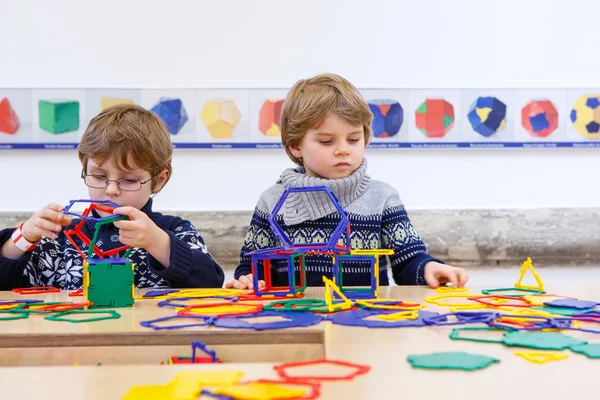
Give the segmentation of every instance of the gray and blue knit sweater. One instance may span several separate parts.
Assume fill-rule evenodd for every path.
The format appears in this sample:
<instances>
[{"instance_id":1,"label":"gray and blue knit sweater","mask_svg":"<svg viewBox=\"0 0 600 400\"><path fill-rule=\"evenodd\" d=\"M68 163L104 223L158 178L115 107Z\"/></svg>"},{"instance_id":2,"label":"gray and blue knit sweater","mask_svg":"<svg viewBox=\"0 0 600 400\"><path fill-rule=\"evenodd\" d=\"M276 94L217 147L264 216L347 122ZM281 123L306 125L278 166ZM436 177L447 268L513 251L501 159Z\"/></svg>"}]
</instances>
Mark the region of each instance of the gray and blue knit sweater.
<instances>
[{"instance_id":1,"label":"gray and blue knit sweater","mask_svg":"<svg viewBox=\"0 0 600 400\"><path fill-rule=\"evenodd\" d=\"M350 225L350 241L352 249L365 249L386 248L395 250L393 256L380 258L380 285L389 285L387 269L390 262L394 281L399 285L424 285L424 265L430 261L440 261L428 254L425 246L412 225L396 190L383 182L372 180L366 173L367 163L364 159L362 165L348 178L330 180L307 176L303 167L285 170L276 184L263 193L255 209L241 252L240 263L235 272L235 278L251 273L250 257L244 255L254 250L282 246L271 230L268 218L286 188L299 187L326 186L330 188L348 214ZM276 217L277 222L293 243L321 243L326 242L340 221L340 215L324 192L295 192L290 194ZM331 278L333 269L331 256L311 255L306 257L306 273L308 286L323 286L322 275ZM355 262L345 262L343 269L343 286L370 286L370 267L366 264ZM287 285L287 263L272 263L271 277L275 286ZM340 240L340 245L345 243L345 232ZM262 272L259 267L259 279L263 279Z\"/></svg>"}]
</instances>

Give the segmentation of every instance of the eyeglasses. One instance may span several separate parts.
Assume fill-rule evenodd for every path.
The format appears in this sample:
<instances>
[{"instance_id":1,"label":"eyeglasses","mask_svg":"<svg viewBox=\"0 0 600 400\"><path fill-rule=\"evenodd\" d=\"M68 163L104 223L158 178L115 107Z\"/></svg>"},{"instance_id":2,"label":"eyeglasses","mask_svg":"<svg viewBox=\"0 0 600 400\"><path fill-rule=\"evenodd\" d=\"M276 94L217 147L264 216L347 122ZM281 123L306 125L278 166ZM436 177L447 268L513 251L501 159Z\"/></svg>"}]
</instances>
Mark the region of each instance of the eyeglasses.
<instances>
[{"instance_id":1,"label":"eyeglasses","mask_svg":"<svg viewBox=\"0 0 600 400\"><path fill-rule=\"evenodd\" d=\"M160 174L160 172L154 176L147 180L143 181L136 179L120 178L116 180L109 180L106 176L102 175L98 175L92 174L85 175L82 169L81 177L86 185L91 188L102 189L106 188L110 182L116 182L119 188L124 191L139 191L144 184L150 182Z\"/></svg>"}]
</instances>

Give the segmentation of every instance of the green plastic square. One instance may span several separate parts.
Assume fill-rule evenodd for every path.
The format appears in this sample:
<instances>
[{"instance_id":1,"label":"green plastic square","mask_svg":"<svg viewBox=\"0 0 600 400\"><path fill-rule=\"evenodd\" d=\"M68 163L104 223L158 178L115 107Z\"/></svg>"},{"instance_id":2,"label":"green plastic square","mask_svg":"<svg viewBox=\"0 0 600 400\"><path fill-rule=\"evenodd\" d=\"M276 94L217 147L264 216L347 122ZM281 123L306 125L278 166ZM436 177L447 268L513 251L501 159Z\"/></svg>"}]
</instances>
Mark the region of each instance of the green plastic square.
<instances>
[{"instance_id":1,"label":"green plastic square","mask_svg":"<svg viewBox=\"0 0 600 400\"><path fill-rule=\"evenodd\" d=\"M87 300L94 304L88 308L94 309L99 308L109 308L128 307L133 306L134 302L133 295L134 273L131 261L123 263L112 263L108 261L89 264L87 268L89 275L89 285L87 291Z\"/></svg>"},{"instance_id":2,"label":"green plastic square","mask_svg":"<svg viewBox=\"0 0 600 400\"><path fill-rule=\"evenodd\" d=\"M52 134L58 134L76 131L78 130L80 125L79 116L80 106L78 101L68 100L41 100L38 102L39 122L40 128Z\"/></svg>"}]
</instances>

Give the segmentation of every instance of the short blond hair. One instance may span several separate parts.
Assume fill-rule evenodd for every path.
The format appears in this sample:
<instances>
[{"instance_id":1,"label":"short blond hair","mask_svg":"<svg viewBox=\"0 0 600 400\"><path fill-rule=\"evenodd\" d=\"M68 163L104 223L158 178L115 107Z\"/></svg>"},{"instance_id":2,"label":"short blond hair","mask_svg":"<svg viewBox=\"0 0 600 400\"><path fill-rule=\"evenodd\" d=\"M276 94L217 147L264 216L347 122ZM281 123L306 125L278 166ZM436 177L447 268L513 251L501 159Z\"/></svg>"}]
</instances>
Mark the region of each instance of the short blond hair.
<instances>
[{"instance_id":1,"label":"short blond hair","mask_svg":"<svg viewBox=\"0 0 600 400\"><path fill-rule=\"evenodd\" d=\"M363 127L365 140L365 145L369 143L372 133L372 123L373 115L367 103L354 85L344 78L336 74L326 73L296 82L290 90L282 106L280 122L282 142L290 159L300 166L303 162L294 156L288 148L297 145L306 134L308 130L319 127L332 112L350 124Z\"/></svg>"},{"instance_id":2,"label":"short blond hair","mask_svg":"<svg viewBox=\"0 0 600 400\"><path fill-rule=\"evenodd\" d=\"M111 156L116 168L122 171L131 170L137 168L147 171L154 177L164 170L170 171L166 183L170 177L172 170L171 164L173 148L169 133L166 126L157 115L139 106L130 104L120 104L105 109L92 119L83 135L78 148L78 155L83 167L84 173L87 173L87 163L90 158L101 164ZM158 182L155 177L152 183L153 190Z\"/></svg>"}]
</instances>

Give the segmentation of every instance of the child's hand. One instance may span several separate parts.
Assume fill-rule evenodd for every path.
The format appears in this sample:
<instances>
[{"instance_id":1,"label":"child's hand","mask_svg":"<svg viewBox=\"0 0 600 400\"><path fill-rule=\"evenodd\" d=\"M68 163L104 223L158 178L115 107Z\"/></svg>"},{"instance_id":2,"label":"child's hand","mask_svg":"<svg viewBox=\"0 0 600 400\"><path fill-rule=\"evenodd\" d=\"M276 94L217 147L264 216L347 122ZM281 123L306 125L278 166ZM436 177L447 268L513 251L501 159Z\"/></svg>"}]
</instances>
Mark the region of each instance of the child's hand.
<instances>
[{"instance_id":1,"label":"child's hand","mask_svg":"<svg viewBox=\"0 0 600 400\"><path fill-rule=\"evenodd\" d=\"M225 288L246 289L253 290L253 277L252 273L247 275L242 276L237 280L235 279L230 282L226 283ZM259 290L265 287L265 283L264 280L259 280Z\"/></svg>"},{"instance_id":2,"label":"child's hand","mask_svg":"<svg viewBox=\"0 0 600 400\"><path fill-rule=\"evenodd\" d=\"M425 280L430 287L436 288L449 282L451 282L453 287L457 288L464 287L468 280L468 274L466 270L462 268L454 267L433 261L431 261L425 264L424 275Z\"/></svg>"},{"instance_id":3,"label":"child's hand","mask_svg":"<svg viewBox=\"0 0 600 400\"><path fill-rule=\"evenodd\" d=\"M129 217L129 220L121 220L114 222L115 227L119 228L119 241L127 246L142 248L148 250L154 245L160 242L165 242L165 235L167 243L170 243L168 234L161 229L143 212L133 207L126 206L114 209L112 214L121 214Z\"/></svg>"},{"instance_id":4,"label":"child's hand","mask_svg":"<svg viewBox=\"0 0 600 400\"><path fill-rule=\"evenodd\" d=\"M37 211L24 223L21 229L24 239L32 243L35 243L40 241L43 236L51 239L55 239L58 237L57 233L61 231L63 226L67 226L71 224L71 220L62 213L63 207L55 203L51 203Z\"/></svg>"}]
</instances>

